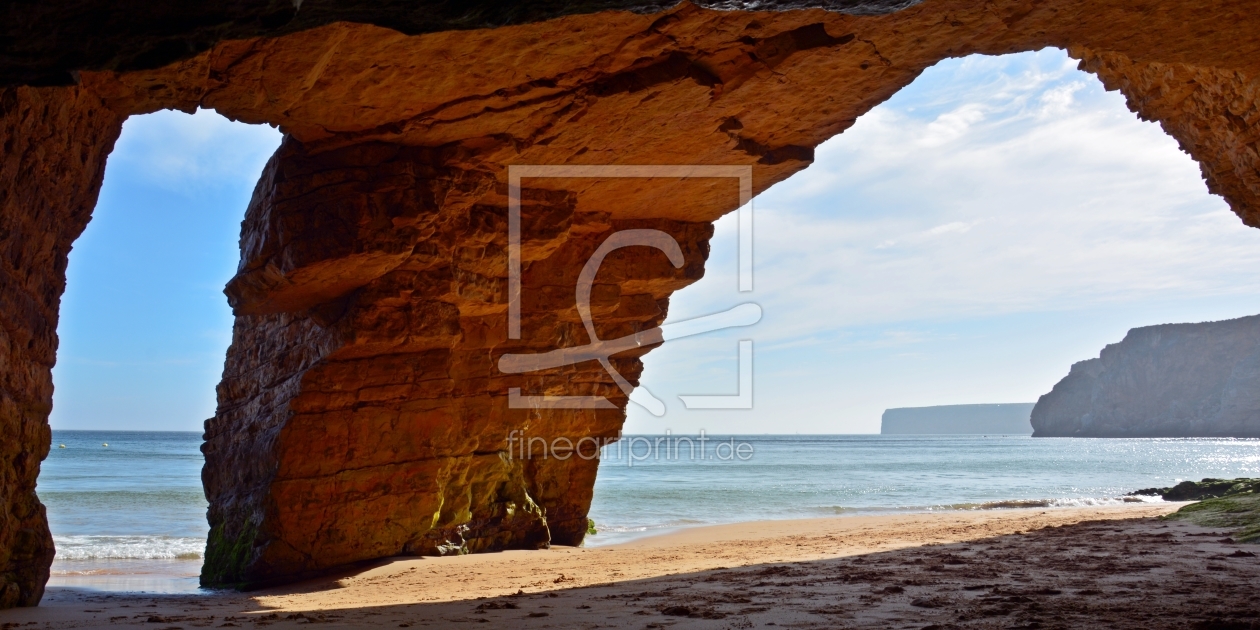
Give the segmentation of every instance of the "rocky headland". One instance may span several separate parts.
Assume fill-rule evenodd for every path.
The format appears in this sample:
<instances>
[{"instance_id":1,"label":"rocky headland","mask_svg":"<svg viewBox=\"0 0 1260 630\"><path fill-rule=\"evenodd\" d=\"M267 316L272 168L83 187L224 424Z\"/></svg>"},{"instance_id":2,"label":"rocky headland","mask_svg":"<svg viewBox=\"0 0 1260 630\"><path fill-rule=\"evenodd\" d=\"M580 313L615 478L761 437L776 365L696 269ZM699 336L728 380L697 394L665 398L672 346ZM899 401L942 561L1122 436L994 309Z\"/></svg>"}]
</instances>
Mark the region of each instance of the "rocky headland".
<instances>
[{"instance_id":1,"label":"rocky headland","mask_svg":"<svg viewBox=\"0 0 1260 630\"><path fill-rule=\"evenodd\" d=\"M1033 432L1028 420L1034 403L1007 403L997 404L946 405L941 406L886 409L881 418L881 434L888 435L944 434L981 434L1028 435Z\"/></svg>"},{"instance_id":2,"label":"rocky headland","mask_svg":"<svg viewBox=\"0 0 1260 630\"><path fill-rule=\"evenodd\" d=\"M1159 325L1132 329L1121 342L1104 347L1099 357L1075 363L1067 376L1037 402L1030 417L1035 437L1260 437L1260 315L1207 323Z\"/></svg>"}]
</instances>

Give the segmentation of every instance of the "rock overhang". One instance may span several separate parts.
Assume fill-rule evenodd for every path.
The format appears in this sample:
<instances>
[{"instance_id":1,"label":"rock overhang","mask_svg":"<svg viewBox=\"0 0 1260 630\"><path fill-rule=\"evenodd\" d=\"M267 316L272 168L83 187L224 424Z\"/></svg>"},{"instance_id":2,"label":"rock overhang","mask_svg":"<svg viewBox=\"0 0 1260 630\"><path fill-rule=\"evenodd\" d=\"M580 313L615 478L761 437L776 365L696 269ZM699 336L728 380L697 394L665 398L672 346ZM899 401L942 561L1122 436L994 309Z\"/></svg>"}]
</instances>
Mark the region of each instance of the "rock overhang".
<instances>
[{"instance_id":1,"label":"rock overhang","mask_svg":"<svg viewBox=\"0 0 1260 630\"><path fill-rule=\"evenodd\" d=\"M124 72L153 69L193 56L227 40L277 37L338 22L374 25L408 35L496 28L609 11L649 14L670 10L681 4L678 0L583 0L579 2L472 0L457 3L398 0L367 1L263 0L168 6L123 1L107 3L96 0L81 0L51 4L31 3L10 5L0 36L9 50L0 60L0 86L50 86L75 84L77 72L106 70ZM729 11L785 11L815 8L856 15L880 15L904 9L923 0L690 0L698 7Z\"/></svg>"}]
</instances>

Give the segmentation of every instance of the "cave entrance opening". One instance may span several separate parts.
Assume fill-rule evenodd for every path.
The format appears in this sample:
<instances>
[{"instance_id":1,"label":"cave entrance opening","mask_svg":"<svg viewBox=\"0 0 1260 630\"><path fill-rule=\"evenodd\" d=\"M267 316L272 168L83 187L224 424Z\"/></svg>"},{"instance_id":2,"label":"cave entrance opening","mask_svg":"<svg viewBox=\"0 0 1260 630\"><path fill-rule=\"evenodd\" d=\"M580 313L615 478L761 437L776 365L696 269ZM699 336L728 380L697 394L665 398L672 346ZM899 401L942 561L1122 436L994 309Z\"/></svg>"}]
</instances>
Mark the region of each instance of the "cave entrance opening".
<instances>
[{"instance_id":1,"label":"cave entrance opening","mask_svg":"<svg viewBox=\"0 0 1260 630\"><path fill-rule=\"evenodd\" d=\"M51 583L129 590L195 588L207 529L201 483L201 422L215 413L215 392L234 320L221 290L237 268L240 222L262 166L279 143L280 134L273 128L230 121L211 110L192 113L165 111L128 119L109 159L94 217L76 243L70 257L58 331L60 343L56 365L52 449L42 468L37 491L46 507L57 551Z\"/></svg>"},{"instance_id":2,"label":"cave entrance opening","mask_svg":"<svg viewBox=\"0 0 1260 630\"><path fill-rule=\"evenodd\" d=\"M1206 194L1194 163L1151 123L1138 123L1117 94L1102 94L1094 77L1075 71L1061 50L993 58L980 56L943 62L819 149L813 166L758 198L757 268L769 342L758 349L757 406L748 412L711 412L649 424L633 406L627 432L719 430L724 433L805 432L868 432L883 407L983 398L1028 399L1073 361L1139 312L1145 317L1210 317L1255 304L1239 297L1246 252L1260 249L1220 200ZM275 130L229 122L212 113L163 112L129 120L111 160L95 217L71 256L62 315L54 428L189 429L184 439L144 445L186 476L163 496L186 501L185 535L136 530L114 536L112 555L140 554L153 563L197 559L205 533L205 506L199 481L198 424L211 413L232 317L220 291L237 266L239 222L263 163L280 141ZM729 390L737 382L731 340L716 336L694 342L717 344L708 355L686 342L649 354L646 384L660 394ZM67 476L64 495L50 482L59 458L82 449L97 458L126 452L127 438L55 437L39 491L49 509L63 562L74 545L90 546L98 534L73 534L58 514L87 487L92 468ZM660 496L647 496L629 467L601 473L593 513L604 532L651 530L650 524L616 522L626 514L656 519L673 514ZM739 511L703 514L700 519L747 520L799 512L790 495L772 491L732 503L726 472L707 504L703 496L674 494L680 514L727 506ZM734 284L729 218L720 221L706 280L675 297L670 313L679 320L706 309L707 285ZM140 493L126 487L107 490L119 510L98 502L75 518L103 523L142 515ZM962 78L980 90L948 97ZM1091 321L1090 335L1069 337L1067 333ZM1019 72L1000 65L1031 59ZM1087 296L1070 309L1062 305L1073 296ZM163 482L162 472L146 472L143 478ZM831 415L799 413L809 408L827 409ZM853 422L836 423L836 409ZM141 471L129 457L128 473Z\"/></svg>"}]
</instances>

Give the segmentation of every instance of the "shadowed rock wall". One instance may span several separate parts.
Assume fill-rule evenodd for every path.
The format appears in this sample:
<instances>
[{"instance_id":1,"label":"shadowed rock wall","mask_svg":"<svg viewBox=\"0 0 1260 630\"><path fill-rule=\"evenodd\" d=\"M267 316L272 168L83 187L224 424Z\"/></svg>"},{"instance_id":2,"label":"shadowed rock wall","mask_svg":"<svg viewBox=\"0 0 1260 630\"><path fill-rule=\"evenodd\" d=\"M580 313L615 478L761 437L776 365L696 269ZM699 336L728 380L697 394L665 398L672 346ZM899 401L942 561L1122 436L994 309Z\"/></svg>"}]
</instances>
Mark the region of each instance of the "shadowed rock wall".
<instances>
[{"instance_id":1,"label":"shadowed rock wall","mask_svg":"<svg viewBox=\"0 0 1260 630\"><path fill-rule=\"evenodd\" d=\"M678 6L677 0L532 0L528 2L506 2L502 0L463 0L457 3L426 0L227 0L211 3L158 4L128 0L65 0L54 3L10 3L0 28L0 40L6 43L0 58L0 85L69 85L76 82L74 74L82 70L130 71L155 68L201 53L223 40L279 36L342 21L382 26L409 35L458 30L484 29L543 21L564 16L618 10L650 15ZM698 6L722 10L784 10L818 8L860 15L889 13L916 4L918 0L696 0Z\"/></svg>"},{"instance_id":2,"label":"shadowed rock wall","mask_svg":"<svg viewBox=\"0 0 1260 630\"><path fill-rule=\"evenodd\" d=\"M211 584L263 584L391 554L471 551L579 542L594 477L593 462L507 458L507 433L574 438L615 435L623 418L625 397L598 364L514 377L497 371L501 354L581 345L589 341L574 307L574 281L585 259L610 233L629 227L663 230L680 242L687 264L676 270L659 251L632 247L610 256L595 284L595 322L603 339L648 328L663 319L669 294L701 276L711 221L739 205L736 185L723 180L562 179L525 181L523 339L506 340L506 166L514 164L716 164L752 166L756 193L808 166L815 148L945 57L1062 47L1128 98L1131 109L1162 124L1201 165L1209 185L1250 225L1260 224L1255 95L1260 63L1260 17L1240 2L1000 1L929 0L887 15L852 15L823 10L711 11L691 5L574 15L529 24L547 13L417 27L390 2L372 16L340 15L308 0L288 21L264 17L288 5L246 3L209 18L197 13L178 26L145 18L119 30L85 27L100 45L66 41L62 58L23 34L0 63L9 76L51 82L68 68L79 70L75 86L10 91L30 106L2 110L6 172L52 172L53 178L7 177L0 182L6 273L26 284L6 293L0 316L10 340L2 377L16 432L4 434L2 512L20 515L0 522L0 573L23 595L0 603L35 603L46 572L50 542L31 486L46 448L56 309L69 243L81 231L99 184L101 165L124 117L165 108L212 108L236 120L280 125L288 136L263 175L242 225L242 267L226 291L238 315L214 418L207 422L205 481L212 527L204 579ZM525 393L608 395L614 410L508 410L506 391L519 385ZM613 361L628 379L638 382L640 347ZM450 32L485 23L518 25Z\"/></svg>"},{"instance_id":3,"label":"shadowed rock wall","mask_svg":"<svg viewBox=\"0 0 1260 630\"><path fill-rule=\"evenodd\" d=\"M67 254L89 220L103 176L105 159L119 133L122 117L102 105L98 97L78 88L44 89L21 87L0 89L0 143L4 152L0 162L0 608L36 605L42 597L54 551L44 508L34 493L40 464L50 448L51 434L48 423L53 387L51 373L58 344L56 332L60 299L64 289Z\"/></svg>"}]
</instances>

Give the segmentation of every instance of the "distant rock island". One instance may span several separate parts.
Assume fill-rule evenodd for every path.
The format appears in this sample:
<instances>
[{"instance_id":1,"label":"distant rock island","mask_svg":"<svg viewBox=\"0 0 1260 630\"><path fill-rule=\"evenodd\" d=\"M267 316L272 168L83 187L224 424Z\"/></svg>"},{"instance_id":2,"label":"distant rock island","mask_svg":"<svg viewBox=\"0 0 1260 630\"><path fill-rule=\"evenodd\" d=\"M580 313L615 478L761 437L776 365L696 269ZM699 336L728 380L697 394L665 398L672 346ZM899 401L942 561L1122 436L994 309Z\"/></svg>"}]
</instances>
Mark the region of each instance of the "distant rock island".
<instances>
[{"instance_id":1,"label":"distant rock island","mask_svg":"<svg viewBox=\"0 0 1260 630\"><path fill-rule=\"evenodd\" d=\"M1034 433L1029 418L1035 403L1013 403L1009 404L977 404L888 409L882 415L881 434L890 435L931 434L985 434L1028 435Z\"/></svg>"},{"instance_id":2,"label":"distant rock island","mask_svg":"<svg viewBox=\"0 0 1260 630\"><path fill-rule=\"evenodd\" d=\"M1131 329L1121 342L1104 347L1098 358L1077 362L1051 392L1041 397L1032 412L1031 421L1036 437L1260 437L1260 315L1209 323L1160 325Z\"/></svg>"}]
</instances>

